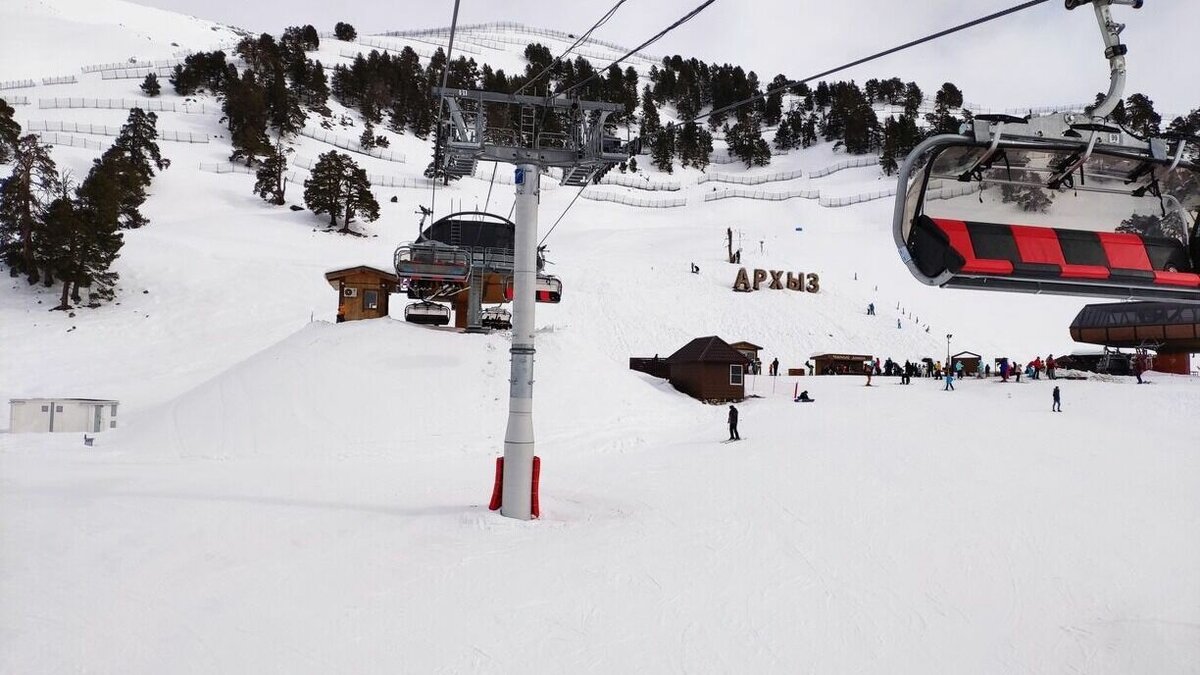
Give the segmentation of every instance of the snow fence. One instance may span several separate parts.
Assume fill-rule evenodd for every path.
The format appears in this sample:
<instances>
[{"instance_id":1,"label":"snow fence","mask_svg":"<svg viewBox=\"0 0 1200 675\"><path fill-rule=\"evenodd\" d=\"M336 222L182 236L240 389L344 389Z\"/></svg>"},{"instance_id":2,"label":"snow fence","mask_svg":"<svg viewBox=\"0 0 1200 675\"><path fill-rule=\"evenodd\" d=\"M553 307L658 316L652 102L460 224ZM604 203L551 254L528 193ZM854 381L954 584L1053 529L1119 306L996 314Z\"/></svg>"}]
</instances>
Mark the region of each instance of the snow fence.
<instances>
[{"instance_id":1,"label":"snow fence","mask_svg":"<svg viewBox=\"0 0 1200 675\"><path fill-rule=\"evenodd\" d=\"M176 65L183 65L185 61L181 58L168 59L152 61L131 61L97 64L93 64L81 66L81 72L86 73L92 73L114 70L162 68L165 67L170 68Z\"/></svg>"},{"instance_id":2,"label":"snow fence","mask_svg":"<svg viewBox=\"0 0 1200 675\"><path fill-rule=\"evenodd\" d=\"M860 168L879 165L879 157L875 155L863 155L865 156L856 157L825 167L810 171L809 177L814 179L824 177L843 170L853 168Z\"/></svg>"},{"instance_id":3,"label":"snow fence","mask_svg":"<svg viewBox=\"0 0 1200 675\"><path fill-rule=\"evenodd\" d=\"M136 79L140 80L144 79L151 74L155 74L157 78L169 78L172 74L172 69L168 67L162 67L158 68L138 68L111 70L101 71L101 80L123 80Z\"/></svg>"},{"instance_id":4,"label":"snow fence","mask_svg":"<svg viewBox=\"0 0 1200 675\"><path fill-rule=\"evenodd\" d=\"M477 31L482 32L495 32L522 33L528 35L550 37L571 43L577 39L564 31L533 28L517 22L490 22L456 27L456 36ZM449 32L449 28L422 29L405 31L391 31L383 35L402 37L444 35ZM608 41L590 37L584 44L592 44L616 50L623 54L629 50L625 47ZM641 52L636 52L633 56L656 64L661 62L661 58Z\"/></svg>"},{"instance_id":5,"label":"snow fence","mask_svg":"<svg viewBox=\"0 0 1200 675\"><path fill-rule=\"evenodd\" d=\"M856 204L895 196L896 192L895 187L885 190L842 197L819 197L819 204L824 207L838 208Z\"/></svg>"},{"instance_id":6,"label":"snow fence","mask_svg":"<svg viewBox=\"0 0 1200 675\"><path fill-rule=\"evenodd\" d=\"M18 80L0 81L0 90L4 90L26 88L37 86L35 81L30 79L24 79L22 80Z\"/></svg>"},{"instance_id":7,"label":"snow fence","mask_svg":"<svg viewBox=\"0 0 1200 675\"><path fill-rule=\"evenodd\" d=\"M42 142L54 145L87 149L94 150L101 150L105 147L101 142L85 138L51 132L47 132L37 134Z\"/></svg>"},{"instance_id":8,"label":"snow fence","mask_svg":"<svg viewBox=\"0 0 1200 675\"><path fill-rule=\"evenodd\" d=\"M103 109L121 109L128 110L136 107L145 111L160 112L173 112L187 114L217 114L222 112L220 105L197 103L180 103L149 99L106 99L84 98L52 98L48 99L38 99L38 108L43 109L78 109L82 108Z\"/></svg>"},{"instance_id":9,"label":"snow fence","mask_svg":"<svg viewBox=\"0 0 1200 675\"><path fill-rule=\"evenodd\" d=\"M604 185L614 185L649 191L678 191L682 188L680 182L655 180L646 177L609 172L602 177L599 184Z\"/></svg>"},{"instance_id":10,"label":"snow fence","mask_svg":"<svg viewBox=\"0 0 1200 675\"><path fill-rule=\"evenodd\" d=\"M622 194L586 189L580 194L583 198L594 201L610 202L630 206L644 208L671 208L685 206L687 201L685 197L671 198L649 199L632 197Z\"/></svg>"},{"instance_id":11,"label":"snow fence","mask_svg":"<svg viewBox=\"0 0 1200 675\"><path fill-rule=\"evenodd\" d=\"M0 96L0 100L4 100L8 104L13 106L20 105L30 105L30 101L28 97L20 96Z\"/></svg>"},{"instance_id":12,"label":"snow fence","mask_svg":"<svg viewBox=\"0 0 1200 675\"><path fill-rule=\"evenodd\" d=\"M314 131L306 128L299 131L300 135L309 138L352 152L369 156L386 161L401 163L407 162L404 153L382 148L363 149L356 139L338 136L324 131Z\"/></svg>"},{"instance_id":13,"label":"snow fence","mask_svg":"<svg viewBox=\"0 0 1200 675\"><path fill-rule=\"evenodd\" d=\"M47 86L50 85L73 84L77 83L77 78L73 75L65 75L67 76L47 77L42 78L42 84Z\"/></svg>"},{"instance_id":14,"label":"snow fence","mask_svg":"<svg viewBox=\"0 0 1200 675\"><path fill-rule=\"evenodd\" d=\"M783 201L796 198L807 199L811 200L820 198L820 190L766 191L757 191L733 188L705 193L703 198L705 202L734 198L741 198L765 201Z\"/></svg>"},{"instance_id":15,"label":"snow fence","mask_svg":"<svg viewBox=\"0 0 1200 675\"><path fill-rule=\"evenodd\" d=\"M35 120L27 120L24 127L31 131L42 131L101 135L114 137L120 134L121 126L101 125L59 121ZM207 134L166 130L157 130L157 140L164 141L209 144L210 140Z\"/></svg>"},{"instance_id":16,"label":"snow fence","mask_svg":"<svg viewBox=\"0 0 1200 675\"><path fill-rule=\"evenodd\" d=\"M708 182L721 182L748 185L756 185L765 183L792 180L804 176L802 169L788 171L778 172L767 174L725 174L716 172L703 174L696 180L699 185Z\"/></svg>"}]
</instances>

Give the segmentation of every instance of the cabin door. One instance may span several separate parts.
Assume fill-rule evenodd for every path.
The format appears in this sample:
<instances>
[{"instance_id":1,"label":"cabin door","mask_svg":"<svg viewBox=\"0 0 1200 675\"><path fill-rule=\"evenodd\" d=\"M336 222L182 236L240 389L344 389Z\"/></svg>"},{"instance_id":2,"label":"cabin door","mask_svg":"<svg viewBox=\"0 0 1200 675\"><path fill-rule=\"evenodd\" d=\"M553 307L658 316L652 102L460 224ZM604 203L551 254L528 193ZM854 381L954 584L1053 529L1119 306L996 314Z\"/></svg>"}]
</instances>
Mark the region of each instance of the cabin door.
<instances>
[{"instance_id":1,"label":"cabin door","mask_svg":"<svg viewBox=\"0 0 1200 675\"><path fill-rule=\"evenodd\" d=\"M93 432L98 432L101 430L102 416L103 405L95 405L94 408L94 425Z\"/></svg>"}]
</instances>

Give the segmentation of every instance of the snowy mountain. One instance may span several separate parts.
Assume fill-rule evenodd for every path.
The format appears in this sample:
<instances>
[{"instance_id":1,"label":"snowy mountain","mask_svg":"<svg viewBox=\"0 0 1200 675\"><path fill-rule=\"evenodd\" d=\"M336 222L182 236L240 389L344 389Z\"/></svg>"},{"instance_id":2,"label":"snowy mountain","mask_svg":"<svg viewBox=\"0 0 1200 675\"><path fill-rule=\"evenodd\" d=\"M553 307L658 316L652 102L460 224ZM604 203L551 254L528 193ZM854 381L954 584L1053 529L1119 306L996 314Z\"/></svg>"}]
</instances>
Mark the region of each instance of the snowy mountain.
<instances>
[{"instance_id":1,"label":"snowy mountain","mask_svg":"<svg viewBox=\"0 0 1200 675\"><path fill-rule=\"evenodd\" d=\"M703 405L628 367L630 356L667 355L698 335L756 342L786 370L826 350L914 360L964 350L1025 359L1075 349L1066 330L1082 299L939 290L917 284L901 264L890 235L892 199L832 206L896 187L872 164L815 176L850 159L827 144L775 157L766 169L729 164L662 174L643 161L637 176L611 172L605 184L589 187L547 238L552 271L564 281L563 303L538 306L535 422L543 468L542 521L518 524L486 511L493 459L502 451L508 379L508 335L465 335L388 320L332 324L338 301L323 272L357 263L389 268L393 249L417 233L417 207L435 202L437 216L477 207L506 214L512 204L511 167L482 164L477 174L431 192L421 175L432 151L427 141L378 129L392 144L381 157L352 154L374 179L383 215L354 238L327 233L324 218L268 205L250 192L254 176L227 172L228 134L214 97L180 98L164 85L157 128L178 140L159 143L172 165L153 179L145 229L126 231L117 301L96 309L51 313L59 292L7 278L0 288L0 398L64 396L120 399L121 424L85 450L75 435L0 434L0 672L1014 672L1191 672L1200 660L1197 522L1195 434L1179 422L1200 400L1193 378L1159 378L1152 388L1119 380L1064 383L1066 414L1049 414L1049 383L962 382L953 394L932 381L864 388L860 378L749 378L741 445L722 447L724 408ZM15 0L0 7L0 80L34 83L0 91L25 129L42 129L58 163L81 175L112 139L80 129L122 124L128 106L101 107L101 99L142 100L138 78L119 79L120 65L168 62L189 51L232 47L237 30L116 0ZM455 44L479 62L519 71L525 44L537 40L560 52L572 38L522 26L485 26L461 33ZM732 291L738 267L724 261L728 227L747 267L820 274L820 293ZM361 121L332 101L332 129L312 117L294 144L293 171L302 183L307 161L360 135ZM329 66L377 48L435 50L438 36L385 37L361 25L357 43L322 38L318 59ZM539 231L544 237L577 191L544 178ZM712 196L738 190L821 194L778 201ZM618 55L611 44L584 45L594 62ZM819 399L813 407L790 402L796 386ZM301 185L292 183L287 202L300 203ZM631 62L645 77L650 60Z\"/></svg>"}]
</instances>

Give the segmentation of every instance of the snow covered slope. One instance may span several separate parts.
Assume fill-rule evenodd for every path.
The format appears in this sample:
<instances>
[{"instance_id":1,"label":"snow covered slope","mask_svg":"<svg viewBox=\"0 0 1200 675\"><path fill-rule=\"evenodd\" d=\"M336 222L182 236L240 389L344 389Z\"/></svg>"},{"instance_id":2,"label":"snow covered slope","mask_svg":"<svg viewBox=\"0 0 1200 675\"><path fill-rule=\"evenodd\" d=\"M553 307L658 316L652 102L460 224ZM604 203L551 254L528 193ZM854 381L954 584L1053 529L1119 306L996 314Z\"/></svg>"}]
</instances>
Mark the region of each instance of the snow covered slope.
<instances>
[{"instance_id":1,"label":"snow covered slope","mask_svg":"<svg viewBox=\"0 0 1200 675\"><path fill-rule=\"evenodd\" d=\"M77 73L82 65L127 61L133 58L144 60L168 59L189 50L201 51L235 43L239 36L236 30L211 22L171 12L146 7L122 0L6 0L0 7L0 80L36 79Z\"/></svg>"},{"instance_id":2,"label":"snow covered slope","mask_svg":"<svg viewBox=\"0 0 1200 675\"><path fill-rule=\"evenodd\" d=\"M0 672L1014 672L1195 672L1200 617L1196 434L1181 422L1200 402L1200 387L1190 378L1161 378L1145 388L1124 381L1063 383L1067 413L1049 414L1049 383L964 382L951 394L932 381L864 388L860 378L749 378L741 445L722 446L724 414L627 367L629 356L665 355L702 334L755 342L787 369L824 350L898 358L943 357L947 349L1024 358L1071 349L1066 327L1083 300L934 290L912 281L891 244L889 198L833 209L814 199L703 201L705 196L737 185L705 181L694 169L640 177L680 184L669 194L603 184L587 191L622 199L683 198L686 206L653 210L581 198L548 238L551 269L566 285L561 305L538 305L535 421L543 464L542 522L515 524L485 511L493 460L502 447L508 373L507 335L464 335L387 320L332 325L337 299L322 273L355 263L388 267L393 248L416 234L416 207L432 200L420 175L430 156L429 142L390 133L390 158L353 157L380 181L420 188L376 187L383 215L354 238L326 233L324 219L267 205L251 193L252 175L210 173L230 152L216 99L184 100L165 89L161 101L190 111L159 113L159 128L209 141L160 144L173 165L154 179L146 228L125 233L118 301L97 309L50 313L58 293L6 278L0 286L0 397L91 396L121 399L121 427L85 451L75 438L0 433ZM16 0L0 7L0 51L23 39L19 70L6 51L1 79L72 73L78 82L7 90L22 125L120 125L127 110L53 106L53 99L139 99L138 79L113 80L79 66L209 48L237 37L227 28L114 1ZM744 176L802 169L804 176L754 187L849 197L894 186L871 165L810 177L847 158L825 145L776 158L767 170L713 165L709 171ZM737 267L724 261L726 227L734 230L746 267L820 274L821 293L731 291ZM478 175L437 190L437 215L475 207L508 213L512 188L498 181L488 202L490 164ZM519 69L526 32L496 30L462 42L476 60ZM435 47L412 38L363 37L358 44L323 39L319 58L328 66L377 44ZM54 147L55 160L81 175L110 138L74 133L94 147ZM359 136L357 116L335 105L331 129L310 118L307 133L338 142ZM576 193L545 178L540 231L546 233ZM304 135L295 141L297 166L335 146ZM812 407L790 403L796 385L819 399ZM62 56L36 50L66 42Z\"/></svg>"}]
</instances>

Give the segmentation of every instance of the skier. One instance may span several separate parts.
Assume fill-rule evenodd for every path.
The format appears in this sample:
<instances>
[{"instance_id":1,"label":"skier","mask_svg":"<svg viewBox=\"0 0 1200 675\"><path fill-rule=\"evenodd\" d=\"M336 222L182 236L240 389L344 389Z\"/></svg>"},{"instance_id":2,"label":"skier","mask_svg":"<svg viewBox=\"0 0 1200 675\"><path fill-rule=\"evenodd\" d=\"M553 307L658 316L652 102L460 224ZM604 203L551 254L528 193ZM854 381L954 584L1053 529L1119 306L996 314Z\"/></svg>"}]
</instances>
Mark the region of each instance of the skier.
<instances>
[{"instance_id":1,"label":"skier","mask_svg":"<svg viewBox=\"0 0 1200 675\"><path fill-rule=\"evenodd\" d=\"M1139 385L1143 383L1142 374L1144 371L1144 362L1142 356L1138 355L1134 360L1134 364L1133 371Z\"/></svg>"},{"instance_id":2,"label":"skier","mask_svg":"<svg viewBox=\"0 0 1200 675\"><path fill-rule=\"evenodd\" d=\"M867 311L867 315L875 315L875 308L873 303L869 303L868 306Z\"/></svg>"},{"instance_id":3,"label":"skier","mask_svg":"<svg viewBox=\"0 0 1200 675\"><path fill-rule=\"evenodd\" d=\"M954 381L954 376L948 368L944 378L945 384L944 391L953 391L955 388L953 383Z\"/></svg>"},{"instance_id":4,"label":"skier","mask_svg":"<svg viewBox=\"0 0 1200 675\"><path fill-rule=\"evenodd\" d=\"M871 381L874 371L874 367L871 361L865 361L863 367L863 371L867 378L866 386L871 386Z\"/></svg>"},{"instance_id":5,"label":"skier","mask_svg":"<svg viewBox=\"0 0 1200 675\"><path fill-rule=\"evenodd\" d=\"M738 421L738 410L734 405L730 404L729 408L728 421L731 441L740 440L737 427Z\"/></svg>"},{"instance_id":6,"label":"skier","mask_svg":"<svg viewBox=\"0 0 1200 675\"><path fill-rule=\"evenodd\" d=\"M773 359L771 366L771 376L778 376L779 370L779 362L777 357Z\"/></svg>"},{"instance_id":7,"label":"skier","mask_svg":"<svg viewBox=\"0 0 1200 675\"><path fill-rule=\"evenodd\" d=\"M1056 379L1055 373L1056 365L1056 361L1051 353L1046 360L1045 365L1048 379L1052 380Z\"/></svg>"},{"instance_id":8,"label":"skier","mask_svg":"<svg viewBox=\"0 0 1200 675\"><path fill-rule=\"evenodd\" d=\"M957 379L961 380L963 376L963 372L964 366L961 360L955 362L954 368L956 372Z\"/></svg>"},{"instance_id":9,"label":"skier","mask_svg":"<svg viewBox=\"0 0 1200 675\"><path fill-rule=\"evenodd\" d=\"M1052 398L1053 402L1052 407L1052 411L1061 412L1061 407L1060 390L1058 386L1054 386L1052 393Z\"/></svg>"}]
</instances>

